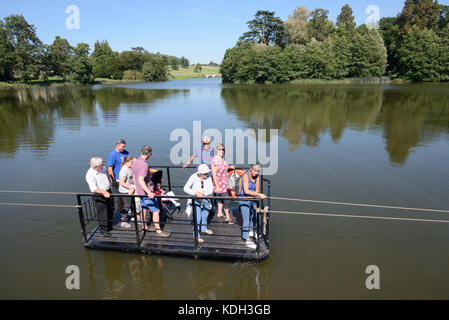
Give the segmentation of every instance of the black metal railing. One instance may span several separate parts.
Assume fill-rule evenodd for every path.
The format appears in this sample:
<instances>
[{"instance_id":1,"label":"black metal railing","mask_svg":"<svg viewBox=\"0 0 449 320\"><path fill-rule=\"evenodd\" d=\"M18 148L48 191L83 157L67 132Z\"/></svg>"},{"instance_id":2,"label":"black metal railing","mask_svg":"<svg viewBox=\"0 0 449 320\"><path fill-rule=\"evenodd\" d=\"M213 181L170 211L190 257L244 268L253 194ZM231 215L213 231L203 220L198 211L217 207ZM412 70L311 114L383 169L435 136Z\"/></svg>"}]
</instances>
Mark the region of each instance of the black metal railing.
<instances>
[{"instance_id":1,"label":"black metal railing","mask_svg":"<svg viewBox=\"0 0 449 320\"><path fill-rule=\"evenodd\" d=\"M179 216L173 220L169 220L166 214L160 214L160 226L164 229L171 224L175 224L178 226L188 225L194 228L190 233L189 228L183 227L182 230L172 231L172 235L177 234L182 237L176 237L166 238L168 243L176 243L180 245L188 245L192 246L194 250L194 254L199 252L201 248L198 238L198 229L205 225L197 223L197 211L195 201L199 201L205 199L209 199L212 204L212 215L216 215L216 203L220 200L230 200L234 208L239 201L246 200L255 201L259 209L264 209L265 205L270 206L270 200L251 197L222 197L212 196L198 197L187 195L177 195L173 196L163 195L155 195L161 205L162 199L175 199L190 200L192 204L192 214L188 219L186 214L181 219ZM113 233L120 236L115 237L113 241L119 241L128 242L135 246L140 247L148 233L145 229L151 221L151 212L145 218L142 212L138 213L138 200L140 197L136 195L120 194L111 194L110 196L114 204L113 217L108 223L115 224L121 222L121 211L116 209L121 198L131 198L130 212L133 219L129 222L134 224L134 228L115 228ZM99 231L99 225L92 222L99 222L95 201L98 196L91 193L77 193L78 211L83 241L86 246ZM270 216L269 212L256 213L256 224L253 230L258 235L255 239L257 255L260 255L262 240L265 245L264 250L269 250L270 236L270 230L269 226ZM214 231L214 235L209 235L207 239L213 239L213 237L222 237L222 239L241 237L241 232L243 228L252 228L249 226L240 225L237 221L234 225L222 224L220 228L232 228L239 229L240 235L236 232L218 233ZM179 169L183 166L153 166L150 168L161 168L166 170L168 185L163 187L168 187L168 191L184 187L172 185L171 174L170 169ZM271 189L270 180L266 179L261 174L261 191L270 197ZM204 245L210 245L219 244L208 240ZM131 241L130 236L134 233L135 241ZM190 240L186 235L191 234ZM161 213L163 212L163 208L161 207Z\"/></svg>"}]
</instances>

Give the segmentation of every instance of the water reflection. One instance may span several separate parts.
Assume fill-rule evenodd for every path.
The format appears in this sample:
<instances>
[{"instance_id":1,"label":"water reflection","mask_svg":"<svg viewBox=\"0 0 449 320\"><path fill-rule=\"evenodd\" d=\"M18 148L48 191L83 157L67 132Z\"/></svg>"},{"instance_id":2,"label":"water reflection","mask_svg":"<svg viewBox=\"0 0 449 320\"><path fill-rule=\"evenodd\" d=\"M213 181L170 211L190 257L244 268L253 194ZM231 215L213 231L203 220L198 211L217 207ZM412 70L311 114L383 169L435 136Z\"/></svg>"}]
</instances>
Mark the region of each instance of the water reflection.
<instances>
[{"instance_id":1,"label":"water reflection","mask_svg":"<svg viewBox=\"0 0 449 320\"><path fill-rule=\"evenodd\" d=\"M429 142L449 132L449 88L419 87L407 89L378 86L353 87L281 86L275 87L247 86L239 89L231 88L223 88L221 94L229 111L235 114L251 128L279 128L281 136L289 142L289 148L294 151L301 145L318 146L322 135L328 132L334 142L337 144L346 128L359 131L370 130L381 131L386 141L386 149L393 163L404 164L412 148Z\"/></svg>"},{"instance_id":2,"label":"water reflection","mask_svg":"<svg viewBox=\"0 0 449 320\"><path fill-rule=\"evenodd\" d=\"M107 87L94 90L90 87L38 87L6 90L0 90L0 157L12 157L20 147L27 147L33 152L45 155L54 138L55 130L60 126L71 131L78 131L84 126L98 126L96 102L101 110L100 116L107 122L114 122L118 119L120 106L126 103L127 111L131 111L135 108L148 109L154 106L153 102L176 93L185 93L190 90L142 90L114 87Z\"/></svg>"}]
</instances>

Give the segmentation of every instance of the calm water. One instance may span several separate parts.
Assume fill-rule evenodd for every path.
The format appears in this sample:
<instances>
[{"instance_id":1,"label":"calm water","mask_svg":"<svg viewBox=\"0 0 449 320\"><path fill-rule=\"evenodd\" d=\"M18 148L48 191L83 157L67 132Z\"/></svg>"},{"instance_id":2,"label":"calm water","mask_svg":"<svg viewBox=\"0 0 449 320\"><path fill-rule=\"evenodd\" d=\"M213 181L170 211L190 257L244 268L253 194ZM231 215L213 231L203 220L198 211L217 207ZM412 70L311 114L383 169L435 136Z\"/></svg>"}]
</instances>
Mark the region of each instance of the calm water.
<instances>
[{"instance_id":1,"label":"calm water","mask_svg":"<svg viewBox=\"0 0 449 320\"><path fill-rule=\"evenodd\" d=\"M119 137L128 141L127 149L135 156L144 143L153 146L152 164L168 164L170 148L176 143L169 140L172 129L183 128L192 133L192 121L201 120L202 129L279 129L279 170L272 178L272 195L324 200L449 209L449 85L386 85L280 86L222 85L218 79L196 79L165 82L107 86L0 90L0 189L88 192L84 177L91 156L98 155L105 159ZM283 215L272 215L272 256L270 261L260 264L197 261L190 259L85 250L82 244L77 214L74 209L0 206L2 222L0 226L0 298L125 299L330 299L449 298L449 224ZM448 219L448 214L401 211L272 201L273 210L281 210L440 219ZM13 195L0 193L0 202L17 202L75 204L72 196ZM65 290L65 267L74 264L81 269L81 290ZM374 264L380 268L380 290L367 290L365 268ZM183 184L188 175L182 171L174 176L175 184ZM267 136L267 142L274 141L275 137Z\"/></svg>"}]
</instances>

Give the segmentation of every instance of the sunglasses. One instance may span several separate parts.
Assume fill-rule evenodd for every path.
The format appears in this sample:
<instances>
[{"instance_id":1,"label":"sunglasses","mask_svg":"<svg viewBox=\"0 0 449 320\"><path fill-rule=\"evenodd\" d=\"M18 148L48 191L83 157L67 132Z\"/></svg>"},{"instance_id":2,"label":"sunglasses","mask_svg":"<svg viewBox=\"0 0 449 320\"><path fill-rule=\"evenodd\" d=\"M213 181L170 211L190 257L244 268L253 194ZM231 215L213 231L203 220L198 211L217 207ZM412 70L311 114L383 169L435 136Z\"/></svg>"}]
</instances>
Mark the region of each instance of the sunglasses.
<instances>
[{"instance_id":1,"label":"sunglasses","mask_svg":"<svg viewBox=\"0 0 449 320\"><path fill-rule=\"evenodd\" d=\"M203 145L210 145L210 142L208 143L203 142Z\"/></svg>"}]
</instances>

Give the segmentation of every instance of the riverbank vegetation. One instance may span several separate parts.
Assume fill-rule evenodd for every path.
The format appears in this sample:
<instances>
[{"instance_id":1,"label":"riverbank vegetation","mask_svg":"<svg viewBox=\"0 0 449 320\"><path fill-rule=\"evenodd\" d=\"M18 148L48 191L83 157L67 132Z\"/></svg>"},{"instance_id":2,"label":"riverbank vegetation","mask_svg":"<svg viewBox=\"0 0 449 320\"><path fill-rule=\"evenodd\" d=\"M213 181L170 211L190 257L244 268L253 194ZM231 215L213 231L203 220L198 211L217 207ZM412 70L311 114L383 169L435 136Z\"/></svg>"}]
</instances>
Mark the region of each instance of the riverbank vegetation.
<instances>
[{"instance_id":1,"label":"riverbank vegetation","mask_svg":"<svg viewBox=\"0 0 449 320\"><path fill-rule=\"evenodd\" d=\"M297 7L285 22L275 16L275 12L265 11L257 11L253 20L248 21L249 31L242 34L235 47L226 50L220 69L224 82L239 82L274 83L297 82L316 79L325 80L343 80L350 78L370 78L384 76L389 76L400 81L449 81L449 6L440 5L436 0L406 0L401 13L396 17L381 18L379 26L362 24L356 27L352 10L349 5L343 6L335 24L327 18L329 11L321 8L310 11L303 7Z\"/></svg>"},{"instance_id":2,"label":"riverbank vegetation","mask_svg":"<svg viewBox=\"0 0 449 320\"><path fill-rule=\"evenodd\" d=\"M43 43L37 36L35 26L28 23L22 15L10 15L0 21L0 86L5 87L17 86L48 85L83 84L126 81L161 81L174 78L184 70L188 73L190 69L190 63L187 58L147 52L143 47L134 47L129 51L117 52L112 50L107 41L96 41L92 53L88 44L82 42L73 47L66 39L56 36L52 44L48 45Z\"/></svg>"}]
</instances>

